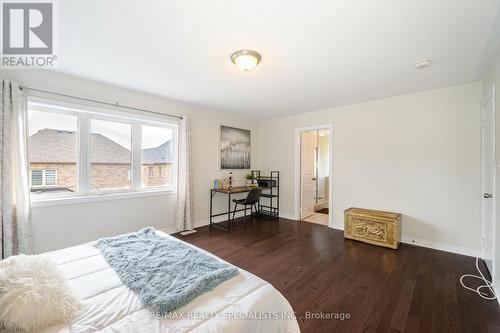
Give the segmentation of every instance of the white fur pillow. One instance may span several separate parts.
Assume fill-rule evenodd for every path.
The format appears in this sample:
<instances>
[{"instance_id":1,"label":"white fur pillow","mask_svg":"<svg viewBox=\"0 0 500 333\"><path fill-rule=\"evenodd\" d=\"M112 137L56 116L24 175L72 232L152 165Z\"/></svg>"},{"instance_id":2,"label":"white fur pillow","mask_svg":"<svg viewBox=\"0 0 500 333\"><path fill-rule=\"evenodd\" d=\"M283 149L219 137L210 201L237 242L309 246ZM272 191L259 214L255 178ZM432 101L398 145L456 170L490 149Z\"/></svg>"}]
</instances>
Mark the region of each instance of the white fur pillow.
<instances>
[{"instance_id":1,"label":"white fur pillow","mask_svg":"<svg viewBox=\"0 0 500 333\"><path fill-rule=\"evenodd\" d=\"M19 329L29 331L38 330L58 323L69 322L79 307L79 303L67 287L63 276L56 265L46 257L39 255L30 256L18 255L0 261L0 324L4 327L10 329Z\"/></svg>"}]
</instances>

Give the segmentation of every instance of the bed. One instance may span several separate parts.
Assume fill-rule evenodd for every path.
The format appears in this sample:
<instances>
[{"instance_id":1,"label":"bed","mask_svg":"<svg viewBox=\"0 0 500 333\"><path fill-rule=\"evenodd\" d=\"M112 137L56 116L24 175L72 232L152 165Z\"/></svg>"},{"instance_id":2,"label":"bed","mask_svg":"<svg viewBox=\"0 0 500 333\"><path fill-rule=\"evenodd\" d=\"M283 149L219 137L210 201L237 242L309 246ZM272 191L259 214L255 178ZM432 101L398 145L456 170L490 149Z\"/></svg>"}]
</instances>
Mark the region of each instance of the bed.
<instances>
[{"instance_id":1,"label":"bed","mask_svg":"<svg viewBox=\"0 0 500 333\"><path fill-rule=\"evenodd\" d=\"M292 333L300 332L297 322L293 316L293 311L287 300L269 283L246 271L239 269L239 274L208 292L198 297L188 304L165 316L155 317L141 302L135 293L122 284L112 268L108 265L98 249L93 246L94 242L46 253L60 268L68 281L68 285L82 301L84 307L70 325L53 326L43 331L45 333L82 332L98 332L129 333L146 332L150 333L163 332L280 332ZM155 231L162 236L181 241L160 231Z\"/></svg>"}]
</instances>

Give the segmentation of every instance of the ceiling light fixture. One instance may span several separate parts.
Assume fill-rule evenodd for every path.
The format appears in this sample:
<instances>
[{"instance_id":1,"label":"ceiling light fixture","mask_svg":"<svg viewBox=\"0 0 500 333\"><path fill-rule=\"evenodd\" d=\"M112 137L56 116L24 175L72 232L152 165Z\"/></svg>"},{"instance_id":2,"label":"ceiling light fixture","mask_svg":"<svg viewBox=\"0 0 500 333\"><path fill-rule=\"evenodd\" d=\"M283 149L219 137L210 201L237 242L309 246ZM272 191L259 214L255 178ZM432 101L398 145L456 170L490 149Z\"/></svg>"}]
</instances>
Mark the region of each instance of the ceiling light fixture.
<instances>
[{"instance_id":1,"label":"ceiling light fixture","mask_svg":"<svg viewBox=\"0 0 500 333\"><path fill-rule=\"evenodd\" d=\"M415 62L415 68L418 69L423 69L431 65L431 59L428 59L424 58L426 59L421 59Z\"/></svg>"},{"instance_id":2,"label":"ceiling light fixture","mask_svg":"<svg viewBox=\"0 0 500 333\"><path fill-rule=\"evenodd\" d=\"M251 50L240 50L235 52L231 55L231 59L234 64L240 69L244 71L250 71L254 69L260 62L262 58L258 52Z\"/></svg>"}]
</instances>

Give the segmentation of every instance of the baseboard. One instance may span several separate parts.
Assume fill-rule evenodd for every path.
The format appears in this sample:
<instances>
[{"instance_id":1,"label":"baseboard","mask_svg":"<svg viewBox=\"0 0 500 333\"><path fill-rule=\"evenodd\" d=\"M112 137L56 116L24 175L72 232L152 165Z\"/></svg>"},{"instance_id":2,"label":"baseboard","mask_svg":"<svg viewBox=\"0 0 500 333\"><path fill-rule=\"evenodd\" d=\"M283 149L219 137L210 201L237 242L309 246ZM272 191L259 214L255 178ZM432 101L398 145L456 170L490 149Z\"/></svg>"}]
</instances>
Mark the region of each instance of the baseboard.
<instances>
[{"instance_id":1,"label":"baseboard","mask_svg":"<svg viewBox=\"0 0 500 333\"><path fill-rule=\"evenodd\" d=\"M209 219L204 219L196 221L195 222L195 228L204 226L209 225ZM284 214L279 214L280 218L282 218L296 221L296 220L295 216ZM220 217L219 220L215 219L214 218L215 222L221 222L227 220L224 215L221 219ZM241 217L245 216L240 212L235 215L235 218Z\"/></svg>"},{"instance_id":2,"label":"baseboard","mask_svg":"<svg viewBox=\"0 0 500 333\"><path fill-rule=\"evenodd\" d=\"M194 228L197 228L205 226L210 224L209 221L209 219L205 219L201 220L195 221L194 226Z\"/></svg>"},{"instance_id":3,"label":"baseboard","mask_svg":"<svg viewBox=\"0 0 500 333\"><path fill-rule=\"evenodd\" d=\"M344 230L344 225L342 224L343 225L335 224L335 222L331 228L342 231Z\"/></svg>"},{"instance_id":4,"label":"baseboard","mask_svg":"<svg viewBox=\"0 0 500 333\"><path fill-rule=\"evenodd\" d=\"M279 217L281 218L293 220L295 221L296 220L295 216L290 215L286 214L282 214L280 213Z\"/></svg>"},{"instance_id":5,"label":"baseboard","mask_svg":"<svg viewBox=\"0 0 500 333\"><path fill-rule=\"evenodd\" d=\"M195 228L201 227L204 226L209 225L209 219L201 219L203 220L199 220L195 221ZM280 218L282 218L296 221L296 220L295 216L286 214L281 214L280 212ZM214 222L220 222L228 220L226 216L221 216L217 218L214 218ZM242 212L238 212L235 216L236 218L245 216Z\"/></svg>"},{"instance_id":6,"label":"baseboard","mask_svg":"<svg viewBox=\"0 0 500 333\"><path fill-rule=\"evenodd\" d=\"M195 221L194 226L194 228L197 228L209 225L210 224L210 220L207 218L208 219L203 219ZM223 215L215 218L213 218L213 222L217 223L220 222L227 221L227 215ZM244 215L244 213L242 212L238 212L235 214L235 218L243 217Z\"/></svg>"},{"instance_id":7,"label":"baseboard","mask_svg":"<svg viewBox=\"0 0 500 333\"><path fill-rule=\"evenodd\" d=\"M200 227L209 225L209 219L204 219L196 221L195 220L195 224L194 228L198 228ZM280 218L282 218L292 220L296 220L294 216L289 215L285 214L280 214ZM221 219L219 216L219 219L214 219L215 221L213 222L222 222L227 220L224 215ZM244 214L240 212L235 215L235 218L242 217L244 216Z\"/></svg>"},{"instance_id":8,"label":"baseboard","mask_svg":"<svg viewBox=\"0 0 500 333\"><path fill-rule=\"evenodd\" d=\"M179 231L176 226L170 226L170 227L159 229L161 231L167 234L171 234L179 232Z\"/></svg>"},{"instance_id":9,"label":"baseboard","mask_svg":"<svg viewBox=\"0 0 500 333\"><path fill-rule=\"evenodd\" d=\"M457 254L474 257L480 257L480 250L476 250L457 246L430 241L419 239L417 239L404 237L401 239L401 243L423 247Z\"/></svg>"}]
</instances>

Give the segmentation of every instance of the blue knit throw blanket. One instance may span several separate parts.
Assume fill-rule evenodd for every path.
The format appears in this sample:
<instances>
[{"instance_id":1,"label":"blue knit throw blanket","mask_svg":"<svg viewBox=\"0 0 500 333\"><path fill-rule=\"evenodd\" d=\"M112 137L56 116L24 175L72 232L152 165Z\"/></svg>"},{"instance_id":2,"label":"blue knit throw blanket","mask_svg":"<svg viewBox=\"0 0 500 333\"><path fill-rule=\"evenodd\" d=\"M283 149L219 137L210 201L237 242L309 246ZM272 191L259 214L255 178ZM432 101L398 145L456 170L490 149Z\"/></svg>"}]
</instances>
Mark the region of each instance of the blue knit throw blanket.
<instances>
[{"instance_id":1,"label":"blue knit throw blanket","mask_svg":"<svg viewBox=\"0 0 500 333\"><path fill-rule=\"evenodd\" d=\"M237 274L238 269L179 241L158 235L153 228L149 227L136 232L98 240L95 247L99 249L108 263L115 271L123 283L138 294L142 302L153 310L156 314L163 315L176 309L190 302L198 296L214 288Z\"/></svg>"}]
</instances>

